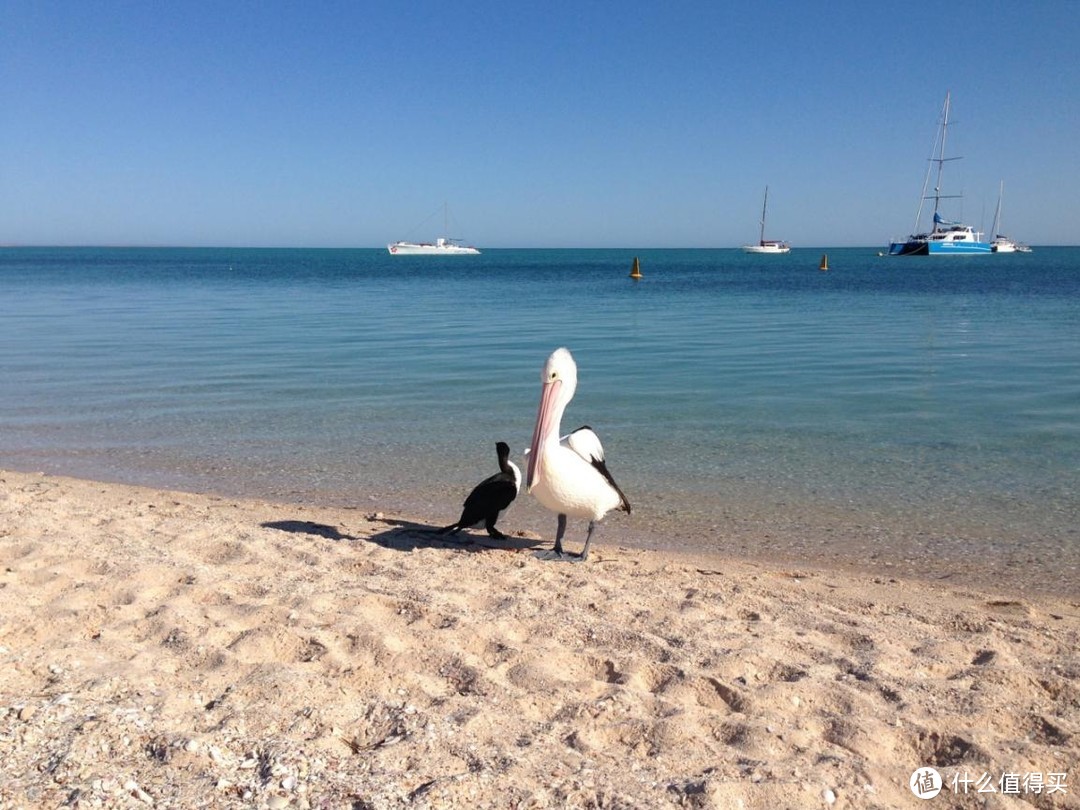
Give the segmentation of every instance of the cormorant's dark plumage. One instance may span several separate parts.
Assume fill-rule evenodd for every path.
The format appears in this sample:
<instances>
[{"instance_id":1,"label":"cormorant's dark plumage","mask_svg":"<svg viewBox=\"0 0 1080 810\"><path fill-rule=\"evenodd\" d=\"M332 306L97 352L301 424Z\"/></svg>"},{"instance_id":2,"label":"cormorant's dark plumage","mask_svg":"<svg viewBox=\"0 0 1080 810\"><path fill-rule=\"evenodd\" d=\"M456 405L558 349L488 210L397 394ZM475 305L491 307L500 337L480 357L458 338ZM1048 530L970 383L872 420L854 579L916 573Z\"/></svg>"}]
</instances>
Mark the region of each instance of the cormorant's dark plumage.
<instances>
[{"instance_id":1,"label":"cormorant's dark plumage","mask_svg":"<svg viewBox=\"0 0 1080 810\"><path fill-rule=\"evenodd\" d=\"M457 522L439 530L439 534L455 534L461 529L470 527L483 522L488 535L496 539L507 539L506 535L496 529L495 525L500 513L512 503L520 490L521 474L518 468L509 459L510 449L506 442L496 442L496 447L500 471L478 484L466 498L460 518Z\"/></svg>"}]
</instances>

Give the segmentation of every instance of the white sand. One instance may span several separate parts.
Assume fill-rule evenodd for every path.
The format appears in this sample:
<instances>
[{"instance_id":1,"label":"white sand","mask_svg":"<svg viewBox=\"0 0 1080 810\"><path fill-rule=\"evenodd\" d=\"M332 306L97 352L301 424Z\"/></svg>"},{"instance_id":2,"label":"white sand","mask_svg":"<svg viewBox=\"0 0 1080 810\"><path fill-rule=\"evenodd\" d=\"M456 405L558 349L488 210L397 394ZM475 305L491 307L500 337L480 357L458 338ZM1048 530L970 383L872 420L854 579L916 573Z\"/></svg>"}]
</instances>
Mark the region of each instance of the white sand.
<instances>
[{"instance_id":1,"label":"white sand","mask_svg":"<svg viewBox=\"0 0 1080 810\"><path fill-rule=\"evenodd\" d=\"M746 807L1080 807L1080 604L1054 597L1028 597L719 559L697 560L603 545L582 565L542 563L523 550L539 538L516 538L510 552L477 533L483 545L457 546L420 531L406 519L5 472L0 473L0 795L2 808L76 807L581 808ZM918 801L907 786L913 770L929 764L945 777L1026 776L1028 792L959 795L949 787L933 802ZM1034 793L1035 774L1050 783L1065 775L1066 791Z\"/></svg>"}]
</instances>

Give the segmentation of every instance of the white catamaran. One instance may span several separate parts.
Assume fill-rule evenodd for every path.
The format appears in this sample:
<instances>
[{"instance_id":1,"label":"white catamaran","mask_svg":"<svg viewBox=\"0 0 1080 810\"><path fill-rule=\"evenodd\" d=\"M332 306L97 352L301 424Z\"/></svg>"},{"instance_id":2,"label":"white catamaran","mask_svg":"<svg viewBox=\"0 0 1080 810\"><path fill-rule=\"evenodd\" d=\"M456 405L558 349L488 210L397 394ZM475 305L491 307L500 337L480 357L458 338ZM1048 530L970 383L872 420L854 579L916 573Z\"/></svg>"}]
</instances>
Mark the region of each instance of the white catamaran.
<instances>
[{"instance_id":1,"label":"white catamaran","mask_svg":"<svg viewBox=\"0 0 1080 810\"><path fill-rule=\"evenodd\" d=\"M957 194L942 194L941 189L942 170L945 163L957 159L945 156L946 138L949 120L950 95L947 91L943 107L937 155L931 157L915 222L915 230L918 230L924 203L931 198L934 202L931 231L913 234L903 241L890 242L888 256L930 255L963 255L986 254L991 252L991 244L983 240L983 234L969 225L945 220L939 212L940 200L961 197ZM936 163L936 179L932 194L927 194L926 189Z\"/></svg>"},{"instance_id":2,"label":"white catamaran","mask_svg":"<svg viewBox=\"0 0 1080 810\"><path fill-rule=\"evenodd\" d=\"M742 250L747 253L768 254L782 254L790 252L790 246L785 242L778 240L766 240L764 236L765 228L768 193L768 185L765 190L761 220L760 225L761 227L758 245L743 245Z\"/></svg>"},{"instance_id":3,"label":"white catamaran","mask_svg":"<svg viewBox=\"0 0 1080 810\"><path fill-rule=\"evenodd\" d=\"M387 245L388 252L394 256L411 255L476 255L481 253L476 247L459 244L461 240L445 236L441 236L436 239L434 243L422 242L396 241ZM448 206L444 203L443 209L444 233L448 232Z\"/></svg>"}]
</instances>

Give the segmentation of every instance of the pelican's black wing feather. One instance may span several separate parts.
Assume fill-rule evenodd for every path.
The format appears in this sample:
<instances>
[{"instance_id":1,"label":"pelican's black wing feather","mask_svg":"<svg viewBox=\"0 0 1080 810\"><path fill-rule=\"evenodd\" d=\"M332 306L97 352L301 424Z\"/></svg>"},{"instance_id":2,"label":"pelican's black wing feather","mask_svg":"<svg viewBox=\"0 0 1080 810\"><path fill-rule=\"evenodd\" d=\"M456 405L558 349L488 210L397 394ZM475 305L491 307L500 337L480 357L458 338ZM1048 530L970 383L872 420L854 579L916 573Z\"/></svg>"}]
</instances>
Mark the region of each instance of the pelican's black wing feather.
<instances>
[{"instance_id":1,"label":"pelican's black wing feather","mask_svg":"<svg viewBox=\"0 0 1080 810\"><path fill-rule=\"evenodd\" d=\"M618 508L628 513L631 513L631 506L625 495L615 481L606 465L603 448L598 436L589 426L585 425L574 431L566 437L566 444L599 471L618 494L621 502Z\"/></svg>"}]
</instances>

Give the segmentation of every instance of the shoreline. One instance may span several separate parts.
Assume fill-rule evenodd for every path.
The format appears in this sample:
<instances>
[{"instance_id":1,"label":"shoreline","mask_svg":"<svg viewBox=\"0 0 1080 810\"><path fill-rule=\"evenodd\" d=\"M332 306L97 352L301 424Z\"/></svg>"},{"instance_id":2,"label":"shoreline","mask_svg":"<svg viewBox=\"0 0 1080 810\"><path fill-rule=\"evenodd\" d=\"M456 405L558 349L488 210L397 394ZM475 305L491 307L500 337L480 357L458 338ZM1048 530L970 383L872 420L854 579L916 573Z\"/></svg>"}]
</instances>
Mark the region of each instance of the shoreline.
<instances>
[{"instance_id":1,"label":"shoreline","mask_svg":"<svg viewBox=\"0 0 1080 810\"><path fill-rule=\"evenodd\" d=\"M685 558L744 562L756 565L776 565L958 587L1036 597L1049 596L1080 601L1080 561L1068 537L1059 532L1045 537L1036 529L1020 529L1017 516L1009 526L997 526L991 539L985 518L968 523L911 513L874 511L786 496L778 503L768 493L729 492L721 508L701 509L696 500L704 496L687 497L670 493L648 498L635 492L633 516L613 512L598 527L597 542ZM124 464L108 473L99 458L58 460L50 457L0 468L24 474L38 474L247 500L253 499L313 508L352 509L392 512L435 527L455 521L472 483L411 481L406 488L385 484L370 492L304 487L299 482L263 480L259 486L234 486L219 474L153 467L141 471ZM552 540L555 517L523 492L499 523L506 533ZM566 538L571 549L584 537L584 528L571 521Z\"/></svg>"},{"instance_id":2,"label":"shoreline","mask_svg":"<svg viewBox=\"0 0 1080 810\"><path fill-rule=\"evenodd\" d=\"M1015 795L1039 807L1080 807L1080 602L1072 599L795 566L632 549L603 534L589 562L577 565L542 563L526 551L540 540L529 531L512 539L513 553L478 534L479 544L456 544L418 530L423 524L373 508L319 507L3 471L0 509L0 740L5 741L7 777L0 783L0 804L14 808L43 806L512 807L915 806L908 780L914 769L932 765L947 780L1002 774L1066 775L1066 790ZM984 806L975 792L953 795L953 806Z\"/></svg>"}]
</instances>

